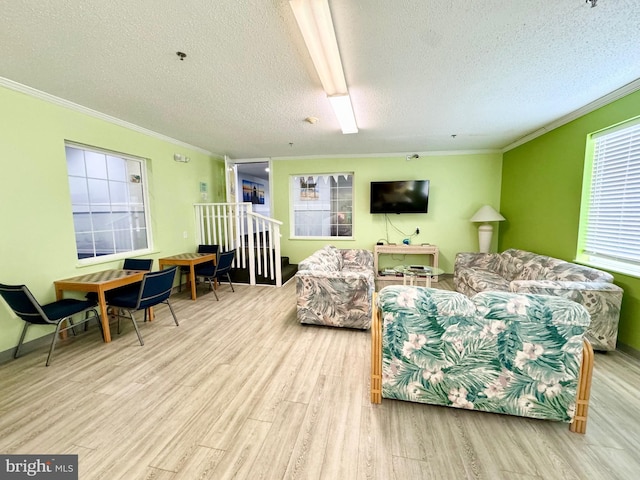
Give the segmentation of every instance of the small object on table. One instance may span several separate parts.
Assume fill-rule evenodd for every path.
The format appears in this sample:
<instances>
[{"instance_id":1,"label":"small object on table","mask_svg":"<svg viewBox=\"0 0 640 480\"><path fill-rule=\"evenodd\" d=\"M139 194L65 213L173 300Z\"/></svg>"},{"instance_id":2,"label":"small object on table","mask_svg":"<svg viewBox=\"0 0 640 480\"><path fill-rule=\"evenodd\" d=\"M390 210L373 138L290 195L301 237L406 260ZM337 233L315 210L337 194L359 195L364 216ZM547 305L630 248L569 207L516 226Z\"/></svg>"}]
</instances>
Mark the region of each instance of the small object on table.
<instances>
[{"instance_id":1,"label":"small object on table","mask_svg":"<svg viewBox=\"0 0 640 480\"><path fill-rule=\"evenodd\" d=\"M407 285L407 278L408 280L408 284L412 286L416 284L416 278L425 278L425 287L431 287L431 277L435 275L440 275L445 272L441 269L429 266L419 265L401 265L394 268L395 271L403 275L403 285Z\"/></svg>"}]
</instances>

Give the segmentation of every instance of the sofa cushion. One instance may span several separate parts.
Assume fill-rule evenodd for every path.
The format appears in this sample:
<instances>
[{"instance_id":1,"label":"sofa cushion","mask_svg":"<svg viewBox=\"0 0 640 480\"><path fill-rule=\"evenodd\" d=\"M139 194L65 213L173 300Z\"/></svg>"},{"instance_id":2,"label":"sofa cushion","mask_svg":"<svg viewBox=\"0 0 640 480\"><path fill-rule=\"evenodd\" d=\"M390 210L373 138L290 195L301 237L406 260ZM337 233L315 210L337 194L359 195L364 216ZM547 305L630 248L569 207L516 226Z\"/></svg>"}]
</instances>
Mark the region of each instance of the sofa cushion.
<instances>
[{"instance_id":1,"label":"sofa cushion","mask_svg":"<svg viewBox=\"0 0 640 480\"><path fill-rule=\"evenodd\" d=\"M467 289L476 293L488 290L501 291L508 291L510 282L498 274L490 271L482 270L465 269L463 274L461 270L460 278L463 279L466 284Z\"/></svg>"},{"instance_id":2,"label":"sofa cushion","mask_svg":"<svg viewBox=\"0 0 640 480\"><path fill-rule=\"evenodd\" d=\"M344 265L343 258L341 251L336 247L332 245L327 245L317 252L322 256L323 261L326 265L329 270L338 271L342 270Z\"/></svg>"},{"instance_id":3,"label":"sofa cushion","mask_svg":"<svg viewBox=\"0 0 640 480\"><path fill-rule=\"evenodd\" d=\"M373 271L374 262L372 252L364 249L342 249L341 251L343 263L342 270L358 271Z\"/></svg>"},{"instance_id":4,"label":"sofa cushion","mask_svg":"<svg viewBox=\"0 0 640 480\"><path fill-rule=\"evenodd\" d=\"M323 248L315 252L311 255L300 262L298 268L299 270L330 271L336 272L342 270L343 263L342 260L342 255L336 247L328 245Z\"/></svg>"},{"instance_id":5,"label":"sofa cushion","mask_svg":"<svg viewBox=\"0 0 640 480\"><path fill-rule=\"evenodd\" d=\"M496 254L497 259L495 261L493 271L508 281L518 278L521 274L524 267L523 260L517 256L517 250L513 249L510 249L500 254Z\"/></svg>"}]
</instances>

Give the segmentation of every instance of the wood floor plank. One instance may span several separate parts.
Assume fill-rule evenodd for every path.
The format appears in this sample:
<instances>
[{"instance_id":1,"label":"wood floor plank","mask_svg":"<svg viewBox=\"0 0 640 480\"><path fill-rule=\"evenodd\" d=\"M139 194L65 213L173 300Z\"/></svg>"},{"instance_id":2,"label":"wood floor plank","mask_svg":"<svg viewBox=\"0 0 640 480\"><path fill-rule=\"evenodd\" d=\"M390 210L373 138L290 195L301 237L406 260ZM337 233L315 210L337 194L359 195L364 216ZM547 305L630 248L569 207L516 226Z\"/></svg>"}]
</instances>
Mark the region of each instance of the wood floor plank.
<instances>
[{"instance_id":1,"label":"wood floor plank","mask_svg":"<svg viewBox=\"0 0 640 480\"><path fill-rule=\"evenodd\" d=\"M233 440L218 464L212 472L211 478L216 479L245 478L254 478L253 467L256 458L267 438L268 433L271 428L272 424L268 422L263 422L251 419L247 419L239 429L237 435L234 435Z\"/></svg>"},{"instance_id":2,"label":"wood floor plank","mask_svg":"<svg viewBox=\"0 0 640 480\"><path fill-rule=\"evenodd\" d=\"M219 301L201 288L195 303L186 290L171 297L180 325L176 327L166 307L158 308L154 322L139 322L146 345L140 346L129 321L108 345L101 342L97 327L59 344L50 367L45 367L46 341L17 359L0 364L0 451L4 453L78 453L82 480L151 479L157 480L212 479L411 479L605 479L636 480L640 475L640 361L620 351L596 354L587 435L572 434L564 424L383 399L379 406L369 403L370 332L299 324L295 316L295 281L280 288L238 285L235 293L224 285ZM451 280L444 275L435 287L453 289Z\"/></svg>"},{"instance_id":3,"label":"wood floor plank","mask_svg":"<svg viewBox=\"0 0 640 480\"><path fill-rule=\"evenodd\" d=\"M279 479L285 478L285 474L294 446L299 434L307 409L305 404L284 401L281 403L270 429L267 433L267 439L256 456L251 473L251 478L256 480Z\"/></svg>"}]
</instances>

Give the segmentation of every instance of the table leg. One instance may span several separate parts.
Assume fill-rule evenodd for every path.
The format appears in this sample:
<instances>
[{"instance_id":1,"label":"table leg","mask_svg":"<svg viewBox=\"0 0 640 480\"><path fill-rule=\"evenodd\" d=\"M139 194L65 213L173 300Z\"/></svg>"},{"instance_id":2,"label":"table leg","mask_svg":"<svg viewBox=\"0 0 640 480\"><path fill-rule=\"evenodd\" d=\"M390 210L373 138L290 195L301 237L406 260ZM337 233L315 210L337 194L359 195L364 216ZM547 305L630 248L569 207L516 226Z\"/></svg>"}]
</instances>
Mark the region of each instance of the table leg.
<instances>
[{"instance_id":1,"label":"table leg","mask_svg":"<svg viewBox=\"0 0 640 480\"><path fill-rule=\"evenodd\" d=\"M99 289L98 294L98 300L100 312L102 326L104 337L104 342L107 343L111 342L111 337L110 333L109 320L107 312L107 308L105 294L103 289Z\"/></svg>"},{"instance_id":2,"label":"table leg","mask_svg":"<svg viewBox=\"0 0 640 480\"><path fill-rule=\"evenodd\" d=\"M428 288L432 287L431 286L431 275L426 275L425 278L425 286Z\"/></svg>"},{"instance_id":3,"label":"table leg","mask_svg":"<svg viewBox=\"0 0 640 480\"><path fill-rule=\"evenodd\" d=\"M59 288L56 285L55 290L56 296L56 300L62 300L63 298L63 290ZM59 332L59 339L63 339L67 338L67 332L68 331L64 330ZM65 321L63 326L66 327L66 321Z\"/></svg>"},{"instance_id":4,"label":"table leg","mask_svg":"<svg viewBox=\"0 0 640 480\"><path fill-rule=\"evenodd\" d=\"M195 268L194 264L190 264L190 274L191 292L191 296L192 300L196 301L196 285L195 272Z\"/></svg>"}]
</instances>

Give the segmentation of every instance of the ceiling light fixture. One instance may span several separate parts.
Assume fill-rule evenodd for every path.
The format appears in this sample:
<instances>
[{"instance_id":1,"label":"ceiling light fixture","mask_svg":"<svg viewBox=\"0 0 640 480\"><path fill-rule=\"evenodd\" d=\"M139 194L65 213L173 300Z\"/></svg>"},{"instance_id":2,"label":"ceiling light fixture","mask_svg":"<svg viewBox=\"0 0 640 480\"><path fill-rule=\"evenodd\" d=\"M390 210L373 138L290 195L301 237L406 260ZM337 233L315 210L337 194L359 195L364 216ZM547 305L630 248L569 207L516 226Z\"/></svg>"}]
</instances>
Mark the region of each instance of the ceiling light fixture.
<instances>
[{"instance_id":1,"label":"ceiling light fixture","mask_svg":"<svg viewBox=\"0 0 640 480\"><path fill-rule=\"evenodd\" d=\"M345 79L329 6L327 0L290 0L289 2L323 87L330 101L344 134L357 133L358 130ZM332 100L332 98L339 98L339 100Z\"/></svg>"}]
</instances>

